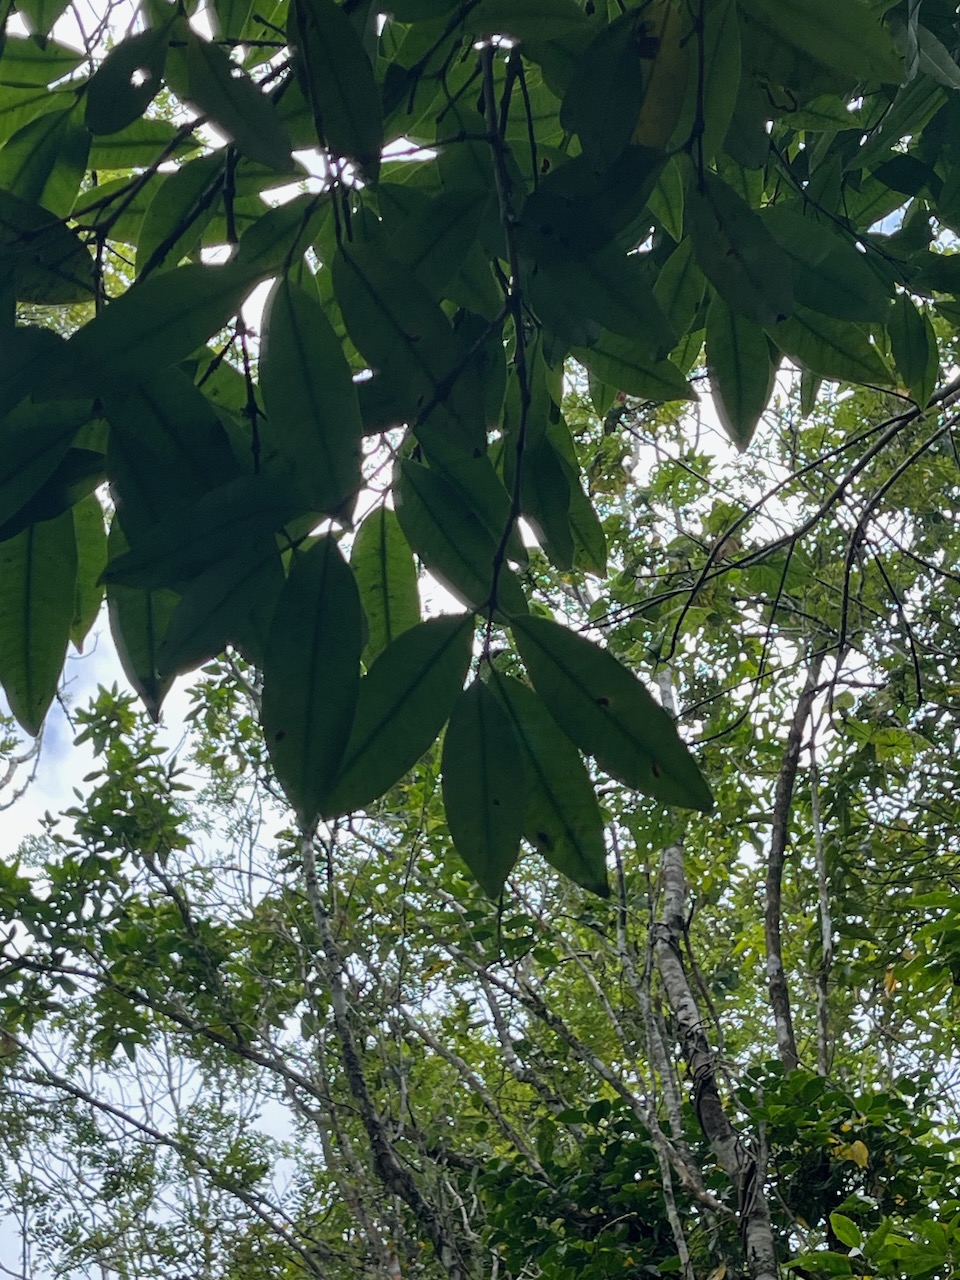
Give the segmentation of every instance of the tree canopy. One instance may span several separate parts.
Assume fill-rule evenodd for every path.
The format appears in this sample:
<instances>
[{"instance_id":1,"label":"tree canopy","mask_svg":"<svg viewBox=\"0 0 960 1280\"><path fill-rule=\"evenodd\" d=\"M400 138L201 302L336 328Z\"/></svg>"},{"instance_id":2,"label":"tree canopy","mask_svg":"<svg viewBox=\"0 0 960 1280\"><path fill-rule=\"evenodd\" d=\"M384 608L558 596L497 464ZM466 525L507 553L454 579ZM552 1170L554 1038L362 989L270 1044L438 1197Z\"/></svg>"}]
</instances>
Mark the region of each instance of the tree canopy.
<instances>
[{"instance_id":1,"label":"tree canopy","mask_svg":"<svg viewBox=\"0 0 960 1280\"><path fill-rule=\"evenodd\" d=\"M957 6L917 0L465 0L290 0L105 8L96 29L57 0L5 4L0 90L0 682L20 730L39 734L71 644L81 649L105 601L124 670L154 723L176 676L201 668L185 779L128 697L105 690L76 724L100 761L77 801L0 868L0 916L16 925L3 950L4 1062L12 1098L3 1194L39 1222L57 1266L171 1277L189 1257L205 1277L375 1274L731 1278L735 1274L953 1276L960 1232L953 1146L956 949L956 336L960 318L960 97ZM75 1222L57 1217L57 1190L81 1178L97 1205ZM282 1139L268 1139L254 1118L264 1104L286 1108ZM297 1163L286 1197L275 1186L287 1160ZM704 445L718 421L730 448Z\"/></svg>"}]
</instances>

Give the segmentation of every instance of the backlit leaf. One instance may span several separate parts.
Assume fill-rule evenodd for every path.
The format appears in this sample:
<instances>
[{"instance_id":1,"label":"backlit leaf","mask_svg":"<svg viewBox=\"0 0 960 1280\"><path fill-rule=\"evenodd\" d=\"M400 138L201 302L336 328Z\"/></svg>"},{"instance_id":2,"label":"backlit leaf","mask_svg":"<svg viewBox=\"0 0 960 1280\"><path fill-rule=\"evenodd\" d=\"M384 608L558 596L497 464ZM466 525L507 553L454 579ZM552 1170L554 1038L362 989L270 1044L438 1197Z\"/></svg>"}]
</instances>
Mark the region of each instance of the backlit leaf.
<instances>
[{"instance_id":1,"label":"backlit leaf","mask_svg":"<svg viewBox=\"0 0 960 1280\"><path fill-rule=\"evenodd\" d=\"M918 309L905 292L897 297L888 324L892 350L898 373L920 407L925 408L936 386L939 373L939 358L936 335L928 315Z\"/></svg>"},{"instance_id":2,"label":"backlit leaf","mask_svg":"<svg viewBox=\"0 0 960 1280\"><path fill-rule=\"evenodd\" d=\"M55 519L31 525L15 537L0 544L0 678L10 709L21 726L36 737L57 690L74 616L77 567L77 546L72 512L67 511Z\"/></svg>"},{"instance_id":3,"label":"backlit leaf","mask_svg":"<svg viewBox=\"0 0 960 1280\"><path fill-rule=\"evenodd\" d=\"M77 566L75 607L69 636L78 651L82 651L84 641L97 618L105 595L101 575L107 561L107 537L102 506L96 494L90 493L72 508L77 550Z\"/></svg>"},{"instance_id":4,"label":"backlit leaf","mask_svg":"<svg viewBox=\"0 0 960 1280\"><path fill-rule=\"evenodd\" d=\"M160 648L172 615L180 599L174 592L164 589L149 591L107 581L106 590L112 636L126 677L143 702L148 713L155 722L159 719L160 708L174 678L171 674L161 675L158 659ZM111 559L119 559L128 549L119 520L113 519L108 539L108 547Z\"/></svg>"},{"instance_id":5,"label":"backlit leaf","mask_svg":"<svg viewBox=\"0 0 960 1280\"><path fill-rule=\"evenodd\" d=\"M348 517L359 487L362 426L355 387L340 342L316 298L283 277L272 289L264 313L260 369L261 386L267 413L266 439L278 450L282 465L286 467L313 511Z\"/></svg>"},{"instance_id":6,"label":"backlit leaf","mask_svg":"<svg viewBox=\"0 0 960 1280\"><path fill-rule=\"evenodd\" d=\"M368 626L368 637L362 660L367 666L398 636L420 621L420 606L415 562L395 512L382 504L369 514L359 526L354 539L350 559Z\"/></svg>"},{"instance_id":7,"label":"backlit leaf","mask_svg":"<svg viewBox=\"0 0 960 1280\"><path fill-rule=\"evenodd\" d=\"M469 615L453 615L428 620L404 632L382 652L361 682L355 718L340 773L330 794L323 799L322 815L329 818L361 808L381 796L405 774L436 740L462 687L470 661L474 619Z\"/></svg>"},{"instance_id":8,"label":"backlit leaf","mask_svg":"<svg viewBox=\"0 0 960 1280\"><path fill-rule=\"evenodd\" d=\"M602 819L591 780L579 753L534 692L527 685L494 670L491 685L506 710L523 758L527 799L523 822L523 837L557 870L582 886L606 898L608 894Z\"/></svg>"},{"instance_id":9,"label":"backlit leaf","mask_svg":"<svg viewBox=\"0 0 960 1280\"><path fill-rule=\"evenodd\" d=\"M705 345L707 365L715 405L724 428L732 441L742 450L748 446L772 391L775 372L770 356L768 339L764 331L744 316L731 310L718 294L713 300L707 314Z\"/></svg>"},{"instance_id":10,"label":"backlit leaf","mask_svg":"<svg viewBox=\"0 0 960 1280\"><path fill-rule=\"evenodd\" d=\"M496 901L516 860L525 813L524 763L509 717L500 702L481 680L477 680L456 699L445 736L442 757L442 787L447 820L455 848L487 895Z\"/></svg>"},{"instance_id":11,"label":"backlit leaf","mask_svg":"<svg viewBox=\"0 0 960 1280\"><path fill-rule=\"evenodd\" d=\"M782 351L811 372L825 378L886 386L892 384L892 378L875 346L871 344L866 333L857 325L829 317L799 306L791 318L769 329L770 336Z\"/></svg>"},{"instance_id":12,"label":"backlit leaf","mask_svg":"<svg viewBox=\"0 0 960 1280\"><path fill-rule=\"evenodd\" d=\"M681 741L670 716L652 697L640 681L608 652L565 627L539 616L527 615L513 619L510 625L519 651L536 690L558 724L576 745L596 758L600 767L621 781L667 803L709 811L714 803L695 761Z\"/></svg>"},{"instance_id":13,"label":"backlit leaf","mask_svg":"<svg viewBox=\"0 0 960 1280\"><path fill-rule=\"evenodd\" d=\"M360 672L361 610L356 583L333 538L320 538L307 552L296 556L279 600L265 655L262 715L265 738L278 778L303 827L311 827L318 817L323 799L341 765L356 707Z\"/></svg>"}]
</instances>

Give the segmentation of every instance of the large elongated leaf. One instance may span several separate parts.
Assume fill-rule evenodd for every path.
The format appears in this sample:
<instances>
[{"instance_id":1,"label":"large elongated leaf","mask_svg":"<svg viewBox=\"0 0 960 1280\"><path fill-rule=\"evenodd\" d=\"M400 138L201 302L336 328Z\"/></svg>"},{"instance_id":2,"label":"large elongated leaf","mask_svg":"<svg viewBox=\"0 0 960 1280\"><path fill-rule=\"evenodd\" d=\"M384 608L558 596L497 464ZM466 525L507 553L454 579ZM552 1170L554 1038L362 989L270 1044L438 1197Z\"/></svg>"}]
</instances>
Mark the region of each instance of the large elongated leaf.
<instances>
[{"instance_id":1,"label":"large elongated leaf","mask_svg":"<svg viewBox=\"0 0 960 1280\"><path fill-rule=\"evenodd\" d=\"M680 739L672 720L636 677L607 652L571 630L542 617L526 615L510 622L516 644L535 688L558 724L581 749L594 756L603 769L623 782L668 803L708 811L712 808L712 796L693 758Z\"/></svg>"},{"instance_id":2,"label":"large elongated leaf","mask_svg":"<svg viewBox=\"0 0 960 1280\"><path fill-rule=\"evenodd\" d=\"M888 325L893 354L898 372L920 408L925 408L936 385L939 371L939 357L936 336L928 315L920 312L907 294L901 294L896 300Z\"/></svg>"},{"instance_id":3,"label":"large elongated leaf","mask_svg":"<svg viewBox=\"0 0 960 1280\"><path fill-rule=\"evenodd\" d=\"M706 281L696 259L692 238L686 235L679 243L660 270L654 289L655 298L677 334L683 334L687 332L696 315L703 297Z\"/></svg>"},{"instance_id":4,"label":"large elongated leaf","mask_svg":"<svg viewBox=\"0 0 960 1280\"><path fill-rule=\"evenodd\" d=\"M360 672L361 610L356 583L333 538L325 536L296 558L278 604L266 651L262 708L265 739L281 784L303 827L311 828L320 813L321 803L341 765L356 706Z\"/></svg>"},{"instance_id":5,"label":"large elongated leaf","mask_svg":"<svg viewBox=\"0 0 960 1280\"><path fill-rule=\"evenodd\" d=\"M725 431L741 451L749 444L761 415L766 407L772 390L775 372L770 356L768 339L764 331L744 316L731 310L718 294L713 300L708 311L705 337L707 365L715 404Z\"/></svg>"},{"instance_id":6,"label":"large elongated leaf","mask_svg":"<svg viewBox=\"0 0 960 1280\"><path fill-rule=\"evenodd\" d=\"M615 334L605 333L595 345L590 347L575 347L572 353L597 379L626 393L657 401L688 400L696 398L685 378L678 368L668 360L655 360L650 357L642 343Z\"/></svg>"},{"instance_id":7,"label":"large elongated leaf","mask_svg":"<svg viewBox=\"0 0 960 1280\"><path fill-rule=\"evenodd\" d=\"M362 424L354 384L340 343L318 300L285 278L277 282L267 302L264 319L260 369L261 385L268 417L268 440L275 446L312 510L331 515L348 514L359 488Z\"/></svg>"},{"instance_id":8,"label":"large elongated leaf","mask_svg":"<svg viewBox=\"0 0 960 1280\"><path fill-rule=\"evenodd\" d=\"M479 610L490 605L494 582L498 544L474 513L466 508L455 490L436 473L418 463L403 461L397 498L397 516L407 541L437 576L466 604ZM526 611L526 604L520 584L509 567L501 562L496 578L497 605L510 613Z\"/></svg>"},{"instance_id":9,"label":"large elongated leaf","mask_svg":"<svg viewBox=\"0 0 960 1280\"><path fill-rule=\"evenodd\" d=\"M107 581L106 588L112 636L125 674L153 720L158 721L161 706L173 680L172 674L161 675L158 656L171 617L177 606L179 598L174 592L164 589L151 591L130 587ZM114 518L108 538L108 550L112 559L119 559L127 550L127 543L119 521Z\"/></svg>"},{"instance_id":10,"label":"large elongated leaf","mask_svg":"<svg viewBox=\"0 0 960 1280\"><path fill-rule=\"evenodd\" d=\"M84 61L83 54L63 44L50 40L40 43L31 38L18 37L7 34L5 39L0 57L0 86L27 87L49 84L69 74Z\"/></svg>"},{"instance_id":11,"label":"large elongated leaf","mask_svg":"<svg viewBox=\"0 0 960 1280\"><path fill-rule=\"evenodd\" d=\"M37 523L0 545L0 677L11 711L25 731L37 735L57 688L74 617L77 550L72 512L65 512L54 520Z\"/></svg>"},{"instance_id":12,"label":"large elongated leaf","mask_svg":"<svg viewBox=\"0 0 960 1280\"><path fill-rule=\"evenodd\" d=\"M173 268L199 245L204 231L213 216L215 203L224 182L224 152L201 156L183 164L159 186L146 208L137 242L137 273L141 276L160 267Z\"/></svg>"},{"instance_id":13,"label":"large elongated leaf","mask_svg":"<svg viewBox=\"0 0 960 1280\"><path fill-rule=\"evenodd\" d=\"M119 514L127 535L136 542L175 508L188 505L238 475L238 467L227 436L210 402L182 371L174 369L150 376L105 397L105 411L111 427L108 445L109 471Z\"/></svg>"},{"instance_id":14,"label":"large elongated leaf","mask_svg":"<svg viewBox=\"0 0 960 1280\"><path fill-rule=\"evenodd\" d=\"M290 43L296 50L304 89L314 115L318 135L335 154L355 160L368 177L376 178L383 144L383 120L379 88L360 36L343 9L332 0L294 0L290 7L291 19Z\"/></svg>"},{"instance_id":15,"label":"large elongated leaf","mask_svg":"<svg viewBox=\"0 0 960 1280\"><path fill-rule=\"evenodd\" d=\"M708 172L703 175L703 189L696 187L687 194L686 215L698 262L706 276L729 305L760 325L768 325L784 319L793 311L792 275L790 261L756 213L730 186L715 174Z\"/></svg>"},{"instance_id":16,"label":"large elongated leaf","mask_svg":"<svg viewBox=\"0 0 960 1280\"><path fill-rule=\"evenodd\" d=\"M641 59L641 42L645 33L645 12L641 9L633 9L601 28L579 57L574 74L563 99L560 120L565 130L579 135L584 154L601 168L611 164L630 142L645 95L644 63Z\"/></svg>"},{"instance_id":17,"label":"large elongated leaf","mask_svg":"<svg viewBox=\"0 0 960 1280\"><path fill-rule=\"evenodd\" d=\"M197 36L191 31L187 41L186 54L186 96L203 113L248 157L277 170L286 170L292 167L290 136L274 104L218 45Z\"/></svg>"},{"instance_id":18,"label":"large elongated leaf","mask_svg":"<svg viewBox=\"0 0 960 1280\"><path fill-rule=\"evenodd\" d=\"M456 432L468 452L485 446L483 396L473 368L469 364L443 312L410 269L395 260L379 246L354 245L337 253L333 263L333 284L350 336L365 359L391 389L402 416L413 422L428 418L440 428Z\"/></svg>"},{"instance_id":19,"label":"large elongated leaf","mask_svg":"<svg viewBox=\"0 0 960 1280\"><path fill-rule=\"evenodd\" d=\"M97 619L104 596L104 587L101 581L101 575L107 560L108 551L103 509L97 495L90 493L72 508L76 542L77 562L75 605L70 634L70 638L78 651L82 651L84 640Z\"/></svg>"},{"instance_id":20,"label":"large elongated leaf","mask_svg":"<svg viewBox=\"0 0 960 1280\"><path fill-rule=\"evenodd\" d=\"M331 792L322 802L322 816L330 818L358 809L382 795L409 770L437 738L462 687L470 661L473 620L469 615L454 615L424 621L401 635L383 651L361 682L353 728L344 755L342 769Z\"/></svg>"},{"instance_id":21,"label":"large elongated leaf","mask_svg":"<svg viewBox=\"0 0 960 1280\"><path fill-rule=\"evenodd\" d=\"M26 398L0 421L0 525L5 524L35 495L65 456L80 426L91 416L91 403L85 400L56 401L50 404L37 404Z\"/></svg>"},{"instance_id":22,"label":"large elongated leaf","mask_svg":"<svg viewBox=\"0 0 960 1280\"><path fill-rule=\"evenodd\" d=\"M865 332L856 325L829 317L799 306L790 319L769 329L770 336L781 350L809 371L825 378L887 386L893 381L889 371Z\"/></svg>"},{"instance_id":23,"label":"large elongated leaf","mask_svg":"<svg viewBox=\"0 0 960 1280\"><path fill-rule=\"evenodd\" d=\"M772 34L777 42L789 45L817 61L842 73L897 84L902 76L902 65L890 36L883 28L869 5L856 3L837 3L833 0L740 0L741 8L751 21Z\"/></svg>"},{"instance_id":24,"label":"large elongated leaf","mask_svg":"<svg viewBox=\"0 0 960 1280\"><path fill-rule=\"evenodd\" d=\"M357 531L351 552L351 566L355 575L368 625L368 638L362 657L367 666L398 636L421 620L416 567L412 553L393 510L381 504L364 519Z\"/></svg>"},{"instance_id":25,"label":"large elongated leaf","mask_svg":"<svg viewBox=\"0 0 960 1280\"><path fill-rule=\"evenodd\" d=\"M93 259L79 237L48 210L6 191L0 191L0 280L8 281L17 300L45 304L70 304L92 300L94 290Z\"/></svg>"},{"instance_id":26,"label":"large elongated leaf","mask_svg":"<svg viewBox=\"0 0 960 1280\"><path fill-rule=\"evenodd\" d=\"M488 896L496 901L517 858L526 805L523 759L509 717L500 702L481 680L476 680L456 701L445 736L442 758L442 787L448 825L456 849Z\"/></svg>"},{"instance_id":27,"label":"large elongated leaf","mask_svg":"<svg viewBox=\"0 0 960 1280\"><path fill-rule=\"evenodd\" d=\"M76 105L67 101L63 110L45 113L23 125L0 147L0 187L24 200L40 205L63 217L72 210L85 171L90 144L90 134L80 120Z\"/></svg>"},{"instance_id":28,"label":"large elongated leaf","mask_svg":"<svg viewBox=\"0 0 960 1280\"><path fill-rule=\"evenodd\" d=\"M104 575L106 581L153 589L165 586L179 587L246 547L252 548L274 533L279 533L287 522L302 514L302 510L286 490L263 477L254 475L233 480L205 495L195 503L169 511L149 532L138 538L134 548L118 559L112 559Z\"/></svg>"},{"instance_id":29,"label":"large elongated leaf","mask_svg":"<svg viewBox=\"0 0 960 1280\"><path fill-rule=\"evenodd\" d=\"M523 822L523 836L551 865L578 884L606 898L608 894L602 819L591 779L578 752L534 692L518 680L494 671L492 686L507 712L523 757L526 788L526 804Z\"/></svg>"},{"instance_id":30,"label":"large elongated leaf","mask_svg":"<svg viewBox=\"0 0 960 1280\"><path fill-rule=\"evenodd\" d=\"M184 358L209 338L235 313L257 276L230 263L224 266L188 265L155 276L129 289L69 339L60 368L51 371L51 389L59 391L69 388L102 389L119 379L136 377Z\"/></svg>"}]
</instances>

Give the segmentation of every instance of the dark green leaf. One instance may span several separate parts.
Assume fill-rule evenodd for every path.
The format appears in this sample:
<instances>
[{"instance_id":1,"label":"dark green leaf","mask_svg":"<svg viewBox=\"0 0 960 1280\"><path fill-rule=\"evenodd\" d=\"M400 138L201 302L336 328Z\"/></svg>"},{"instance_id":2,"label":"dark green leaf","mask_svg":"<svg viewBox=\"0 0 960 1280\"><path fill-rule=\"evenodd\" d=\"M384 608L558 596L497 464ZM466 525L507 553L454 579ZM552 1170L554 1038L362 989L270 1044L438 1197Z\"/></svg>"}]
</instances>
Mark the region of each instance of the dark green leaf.
<instances>
[{"instance_id":1,"label":"dark green leaf","mask_svg":"<svg viewBox=\"0 0 960 1280\"><path fill-rule=\"evenodd\" d=\"M33 38L16 37L7 34L0 57L0 85L18 87L29 87L48 84L69 74L84 61L84 55L67 46L50 40L40 44Z\"/></svg>"},{"instance_id":2,"label":"dark green leaf","mask_svg":"<svg viewBox=\"0 0 960 1280\"><path fill-rule=\"evenodd\" d=\"M572 353L596 378L628 394L658 401L691 400L696 398L682 373L669 360L654 360L649 357L642 344L618 335L604 333L594 347L574 348Z\"/></svg>"},{"instance_id":3,"label":"dark green leaf","mask_svg":"<svg viewBox=\"0 0 960 1280\"><path fill-rule=\"evenodd\" d=\"M97 392L121 378L135 377L172 363L190 354L235 315L254 281L249 272L230 263L224 266L189 265L156 275L126 291L70 339L60 368L52 372L52 390L83 388Z\"/></svg>"},{"instance_id":4,"label":"dark green leaf","mask_svg":"<svg viewBox=\"0 0 960 1280\"><path fill-rule=\"evenodd\" d=\"M284 584L283 568L275 538L264 537L253 544L241 543L236 554L224 558L189 583L171 617L157 657L159 671L166 676L191 670L222 653L229 643L244 648L247 657L261 665L266 661L265 651L278 599Z\"/></svg>"},{"instance_id":5,"label":"dark green leaf","mask_svg":"<svg viewBox=\"0 0 960 1280\"><path fill-rule=\"evenodd\" d=\"M731 440L743 451L749 443L772 392L775 368L770 358L768 340L764 331L744 316L731 310L718 294L713 300L707 314L705 343L707 364L714 401L722 424Z\"/></svg>"},{"instance_id":6,"label":"dark green leaf","mask_svg":"<svg viewBox=\"0 0 960 1280\"><path fill-rule=\"evenodd\" d=\"M522 834L553 867L582 886L606 898L608 893L602 818L591 781L579 753L534 692L519 681L494 671L492 686L507 712L523 757L527 799Z\"/></svg>"},{"instance_id":7,"label":"dark green leaf","mask_svg":"<svg viewBox=\"0 0 960 1280\"><path fill-rule=\"evenodd\" d=\"M281 465L287 469L313 511L348 519L361 483L360 470L362 424L354 385L340 342L316 298L283 277L269 294L264 315L260 370L261 386L267 413L266 440L278 450Z\"/></svg>"},{"instance_id":8,"label":"dark green leaf","mask_svg":"<svg viewBox=\"0 0 960 1280\"><path fill-rule=\"evenodd\" d=\"M863 330L857 325L828 317L799 306L790 319L769 329L769 334L780 350L811 372L825 378L886 386L891 385L892 378L877 350Z\"/></svg>"},{"instance_id":9,"label":"dark green leaf","mask_svg":"<svg viewBox=\"0 0 960 1280\"><path fill-rule=\"evenodd\" d=\"M358 529L352 546L350 562L357 582L368 625L368 637L362 660L367 666L398 636L420 621L420 606L415 562L394 510L381 504L365 518Z\"/></svg>"},{"instance_id":10,"label":"dark green leaf","mask_svg":"<svg viewBox=\"0 0 960 1280\"><path fill-rule=\"evenodd\" d=\"M332 537L320 538L306 553L297 556L279 601L267 645L262 706L264 737L281 784L304 829L314 824L341 764L354 716L360 677L361 609L355 580Z\"/></svg>"},{"instance_id":11,"label":"dark green leaf","mask_svg":"<svg viewBox=\"0 0 960 1280\"><path fill-rule=\"evenodd\" d=\"M34 497L64 458L80 426L90 418L92 408L89 401L57 401L38 404L27 398L0 421L0 524L5 524Z\"/></svg>"},{"instance_id":12,"label":"dark green leaf","mask_svg":"<svg viewBox=\"0 0 960 1280\"><path fill-rule=\"evenodd\" d=\"M77 568L77 546L72 512L67 511L55 519L34 524L0 546L0 679L10 708L20 725L34 737L41 729L46 712L55 695L66 652L74 615Z\"/></svg>"},{"instance_id":13,"label":"dark green leaf","mask_svg":"<svg viewBox=\"0 0 960 1280\"><path fill-rule=\"evenodd\" d=\"M292 168L291 141L284 124L272 102L219 46L197 36L191 30L186 49L187 98L231 140L243 154L269 167L282 171Z\"/></svg>"},{"instance_id":14,"label":"dark green leaf","mask_svg":"<svg viewBox=\"0 0 960 1280\"><path fill-rule=\"evenodd\" d=\"M360 684L356 715L340 773L330 795L323 800L322 815L329 818L361 808L388 791L416 762L437 738L461 689L470 662L473 619L467 614L430 619L403 633L382 652Z\"/></svg>"},{"instance_id":15,"label":"dark green leaf","mask_svg":"<svg viewBox=\"0 0 960 1280\"><path fill-rule=\"evenodd\" d=\"M172 683L172 675L161 675L158 660L160 647L179 597L169 590L148 591L108 582L106 588L112 635L124 672L154 721L158 720L162 702ZM108 548L112 561L121 558L128 548L119 521L114 519L108 539Z\"/></svg>"},{"instance_id":16,"label":"dark green leaf","mask_svg":"<svg viewBox=\"0 0 960 1280\"><path fill-rule=\"evenodd\" d=\"M91 301L94 293L94 261L88 250L79 238L48 210L5 191L0 191L0 279L9 280L17 300L42 304L70 304Z\"/></svg>"},{"instance_id":17,"label":"dark green leaf","mask_svg":"<svg viewBox=\"0 0 960 1280\"><path fill-rule=\"evenodd\" d=\"M111 135L98 135L93 138L88 160L88 167L99 171L147 168L160 163L161 159L177 159L198 150L199 141L164 119L141 118Z\"/></svg>"},{"instance_id":18,"label":"dark green leaf","mask_svg":"<svg viewBox=\"0 0 960 1280\"><path fill-rule=\"evenodd\" d=\"M118 44L108 53L87 86L85 119L87 127L93 134L112 134L138 120L160 89L167 49L167 29L148 29L129 37Z\"/></svg>"},{"instance_id":19,"label":"dark green leaf","mask_svg":"<svg viewBox=\"0 0 960 1280\"><path fill-rule=\"evenodd\" d=\"M97 496L90 493L72 508L77 552L76 596L70 638L78 651L82 651L84 640L97 619L104 596L104 588L100 580L107 560L107 537L102 506Z\"/></svg>"},{"instance_id":20,"label":"dark green leaf","mask_svg":"<svg viewBox=\"0 0 960 1280\"><path fill-rule=\"evenodd\" d=\"M404 461L401 465L400 483L397 493L397 516L408 543L424 560L427 566L451 591L472 608L483 609L489 606L494 584L494 568L499 545L474 513L465 507L457 492L440 475L418 463ZM496 582L498 607L512 613L525 611L526 603L518 580L506 564L501 563Z\"/></svg>"},{"instance_id":21,"label":"dark green leaf","mask_svg":"<svg viewBox=\"0 0 960 1280\"><path fill-rule=\"evenodd\" d=\"M939 355L935 333L927 312L920 312L906 293L897 296L888 324L892 350L898 373L920 408L925 408L937 384L939 372Z\"/></svg>"},{"instance_id":22,"label":"dark green leaf","mask_svg":"<svg viewBox=\"0 0 960 1280\"><path fill-rule=\"evenodd\" d=\"M41 520L52 519L84 499L106 478L105 456L101 451L81 448L70 448L48 478L25 505L0 526L0 541L19 533L29 525Z\"/></svg>"},{"instance_id":23,"label":"dark green leaf","mask_svg":"<svg viewBox=\"0 0 960 1280\"><path fill-rule=\"evenodd\" d=\"M479 0L478 4L469 12L468 21L471 30L482 36L508 35L518 40L558 40L570 36L581 36L591 31L586 17L572 0Z\"/></svg>"},{"instance_id":24,"label":"dark green leaf","mask_svg":"<svg viewBox=\"0 0 960 1280\"><path fill-rule=\"evenodd\" d=\"M688 236L682 239L661 268L654 289L655 298L677 334L686 334L698 311L705 288L705 278L697 263L692 238Z\"/></svg>"},{"instance_id":25,"label":"dark green leaf","mask_svg":"<svg viewBox=\"0 0 960 1280\"><path fill-rule=\"evenodd\" d=\"M295 49L305 93L312 109L318 135L335 154L355 160L368 178L376 179L384 137L380 91L360 36L342 8L332 0L292 0L291 11L290 45Z\"/></svg>"},{"instance_id":26,"label":"dark green leaf","mask_svg":"<svg viewBox=\"0 0 960 1280\"><path fill-rule=\"evenodd\" d=\"M496 901L517 858L526 807L523 760L509 717L500 702L481 680L477 680L456 699L445 736L442 758L442 787L447 820L455 848L487 895Z\"/></svg>"},{"instance_id":27,"label":"dark green leaf","mask_svg":"<svg viewBox=\"0 0 960 1280\"><path fill-rule=\"evenodd\" d=\"M162 267L174 268L199 245L205 228L213 217L215 204L223 187L225 155L221 151L193 159L183 164L159 186L146 208L137 242L136 266L138 277Z\"/></svg>"},{"instance_id":28,"label":"dark green leaf","mask_svg":"<svg viewBox=\"0 0 960 1280\"><path fill-rule=\"evenodd\" d=\"M701 9L700 26L692 35L698 46L694 61L703 73L688 74L686 98L673 140L680 145L693 138L693 155L701 167L713 161L722 147L737 105L741 73L741 45L736 3L732 0L711 0Z\"/></svg>"},{"instance_id":29,"label":"dark green leaf","mask_svg":"<svg viewBox=\"0 0 960 1280\"><path fill-rule=\"evenodd\" d=\"M793 308L790 261L764 225L759 216L730 186L715 174L706 172L702 192L696 184L688 193L686 215L698 262L706 276L729 305L760 325L771 324L789 317Z\"/></svg>"},{"instance_id":30,"label":"dark green leaf","mask_svg":"<svg viewBox=\"0 0 960 1280\"><path fill-rule=\"evenodd\" d=\"M792 47L846 76L864 78L898 84L902 78L903 68L890 37L868 5L856 3L840 4L832 0L741 0L741 9L751 22L769 33L777 43Z\"/></svg>"},{"instance_id":31,"label":"dark green leaf","mask_svg":"<svg viewBox=\"0 0 960 1280\"><path fill-rule=\"evenodd\" d=\"M631 140L645 95L646 89L640 42L646 31L645 12L642 8L627 12L599 30L578 59L576 70L563 99L560 120L565 130L578 134L584 154L599 166L604 167L614 162Z\"/></svg>"},{"instance_id":32,"label":"dark green leaf","mask_svg":"<svg viewBox=\"0 0 960 1280\"><path fill-rule=\"evenodd\" d=\"M535 689L556 721L575 744L596 758L601 767L615 778L668 803L709 811L714 803L695 761L681 741L672 720L636 677L603 649L565 627L539 616L525 615L510 621L515 640Z\"/></svg>"},{"instance_id":33,"label":"dark green leaf","mask_svg":"<svg viewBox=\"0 0 960 1280\"><path fill-rule=\"evenodd\" d=\"M114 488L114 497L126 534L135 542L173 509L191 504L239 473L227 435L210 402L182 371L173 369L149 376L105 397L105 413L111 425L108 447L109 470Z\"/></svg>"}]
</instances>

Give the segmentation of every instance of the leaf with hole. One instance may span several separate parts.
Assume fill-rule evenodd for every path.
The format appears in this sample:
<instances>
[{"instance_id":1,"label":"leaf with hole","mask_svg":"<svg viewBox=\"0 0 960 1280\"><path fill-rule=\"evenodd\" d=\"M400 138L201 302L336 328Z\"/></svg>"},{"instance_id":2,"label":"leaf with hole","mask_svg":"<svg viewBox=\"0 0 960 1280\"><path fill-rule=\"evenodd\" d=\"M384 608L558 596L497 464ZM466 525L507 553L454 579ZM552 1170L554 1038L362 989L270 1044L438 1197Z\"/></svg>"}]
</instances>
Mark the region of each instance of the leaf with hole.
<instances>
[{"instance_id":1,"label":"leaf with hole","mask_svg":"<svg viewBox=\"0 0 960 1280\"><path fill-rule=\"evenodd\" d=\"M112 134L138 120L159 91L167 52L168 36L165 28L150 29L127 38L114 46L103 60L87 86L85 98L85 123L93 134Z\"/></svg>"}]
</instances>

